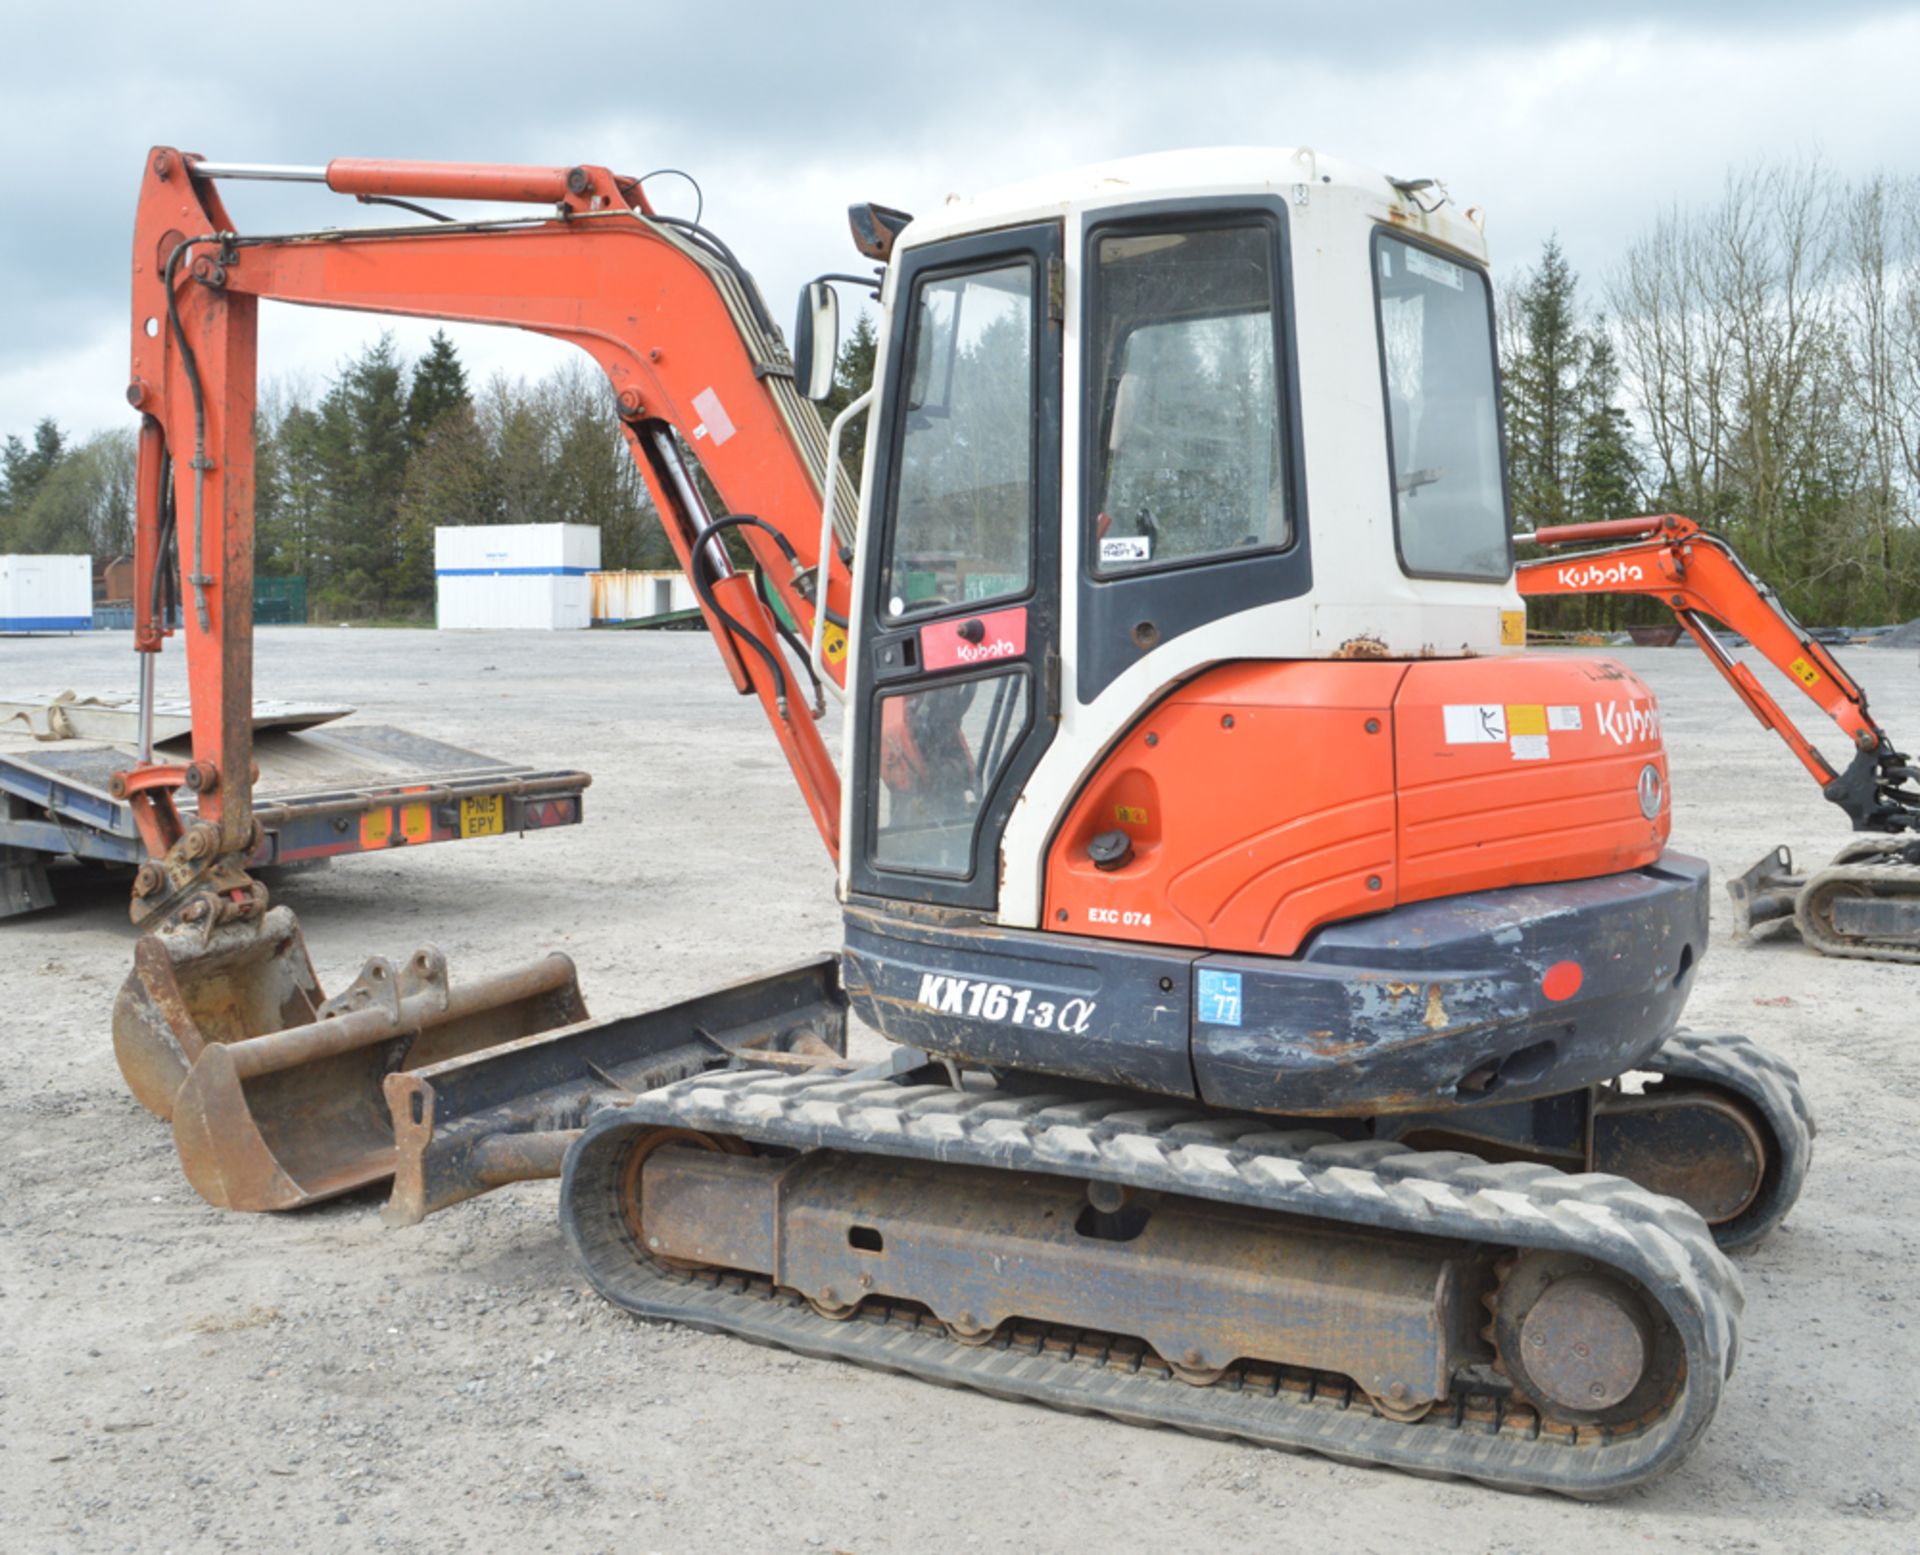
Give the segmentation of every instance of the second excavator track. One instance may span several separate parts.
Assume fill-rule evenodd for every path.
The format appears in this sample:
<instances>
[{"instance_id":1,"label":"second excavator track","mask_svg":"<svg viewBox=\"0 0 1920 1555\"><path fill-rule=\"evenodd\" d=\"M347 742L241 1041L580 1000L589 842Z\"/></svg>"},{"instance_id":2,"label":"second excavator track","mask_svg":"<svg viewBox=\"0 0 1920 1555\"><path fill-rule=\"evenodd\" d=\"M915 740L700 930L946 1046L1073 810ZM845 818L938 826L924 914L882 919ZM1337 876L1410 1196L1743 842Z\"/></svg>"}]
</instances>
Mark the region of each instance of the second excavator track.
<instances>
[{"instance_id":1,"label":"second excavator track","mask_svg":"<svg viewBox=\"0 0 1920 1555\"><path fill-rule=\"evenodd\" d=\"M736 1072L698 1077L648 1094L594 1122L570 1155L562 1190L562 1228L596 1289L619 1307L787 1348L1056 1407L1510 1488L1592 1497L1616 1494L1667 1470L1692 1447L1714 1412L1735 1354L1741 1283L1703 1222L1685 1206L1616 1178L1372 1142L1340 1142L1320 1133L1276 1132L1267 1121L1121 1101L1014 1095L834 1074L795 1077ZM1672 1385L1656 1408L1624 1425L1558 1424L1491 1369L1477 1368L1419 1420L1394 1420L1344 1380L1245 1360L1222 1369L1211 1386L1194 1386L1137 1341L1059 1324L1004 1323L990 1336L961 1336L927 1311L877 1293L844 1320L766 1278L655 1262L641 1247L621 1195L624 1162L644 1136L667 1128L766 1151L826 1151L1056 1176L1279 1213L1407 1240L1452 1239L1502 1251L1506 1259L1566 1259L1629 1280L1655 1302L1680 1354Z\"/></svg>"},{"instance_id":2,"label":"second excavator track","mask_svg":"<svg viewBox=\"0 0 1920 1555\"><path fill-rule=\"evenodd\" d=\"M1643 1068L1673 1080L1707 1085L1734 1096L1751 1108L1770 1133L1767 1166L1754 1201L1734 1218L1712 1228L1722 1249L1746 1248L1760 1242L1775 1229L1797 1200L1811 1163L1816 1123L1793 1066L1772 1051L1738 1033L1698 1032L1683 1028L1674 1032Z\"/></svg>"},{"instance_id":3,"label":"second excavator track","mask_svg":"<svg viewBox=\"0 0 1920 1555\"><path fill-rule=\"evenodd\" d=\"M1800 891L1793 916L1804 941L1824 954L1833 956L1920 964L1920 944L1909 938L1884 939L1846 933L1835 926L1832 909L1836 900L1849 896L1892 899L1912 904L1911 911L1920 911L1920 866L1904 863L1871 863L1858 860L1885 856L1883 850L1857 845L1842 852L1830 866L1814 874Z\"/></svg>"}]
</instances>

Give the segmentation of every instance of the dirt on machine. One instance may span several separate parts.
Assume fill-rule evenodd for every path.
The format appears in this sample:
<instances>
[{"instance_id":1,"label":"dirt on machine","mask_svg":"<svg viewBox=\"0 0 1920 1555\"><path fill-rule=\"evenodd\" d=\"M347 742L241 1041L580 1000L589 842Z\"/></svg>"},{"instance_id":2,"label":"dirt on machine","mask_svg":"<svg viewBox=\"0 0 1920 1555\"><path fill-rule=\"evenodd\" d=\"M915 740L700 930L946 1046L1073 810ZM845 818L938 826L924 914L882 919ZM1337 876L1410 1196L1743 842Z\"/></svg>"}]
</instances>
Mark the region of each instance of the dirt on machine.
<instances>
[{"instance_id":1,"label":"dirt on machine","mask_svg":"<svg viewBox=\"0 0 1920 1555\"><path fill-rule=\"evenodd\" d=\"M1670 782L1653 694L1613 660L1525 653L1525 596L1625 589L1659 596L1859 827L1896 845L1920 817L1912 766L1867 714L1865 694L1712 535L1673 515L1533 535L1572 554L1516 564L1502 464L1491 291L1481 230L1431 179L1392 179L1308 149L1181 152L1065 174L912 216L866 203L849 213L862 270L808 283L790 349L732 249L610 169L353 161L271 168L155 149L136 217L131 401L141 414L136 600L179 592L193 695L192 761L135 763L122 782L158 860L133 910L148 929L115 1015L123 1066L210 1204L278 1210L391 1179L387 1219L403 1225L512 1181L560 1178L560 1230L594 1288L621 1309L1014 1399L1511 1488L1607 1496L1669 1471L1737 1394L1742 1285L1729 1253L1762 1240L1793 1208L1810 1163L1814 1121L1791 1065L1744 1037L1680 1024L1709 939L1707 867L1671 846ZM836 953L644 1013L592 1017L562 956L455 981L437 951L370 963L347 991L322 995L292 917L250 877L251 429L259 301L510 324L580 346L608 375L624 436L734 687L759 703L838 871L845 941ZM301 180L405 212L390 226L249 237L221 203L230 183ZM1713 635L1712 620L1742 631L1850 736L1852 764L1829 767ZM871 296L881 315L875 384L826 425L840 286ZM1905 878L1831 918L1836 937L1920 935L1920 895ZM879 1064L845 1058L853 1018L891 1044ZM838 455L855 418L868 420L858 483ZM142 606L135 644L151 660L170 631ZM476 218L439 209L458 200L512 207ZM837 704L844 762L821 732Z\"/></svg>"}]
</instances>

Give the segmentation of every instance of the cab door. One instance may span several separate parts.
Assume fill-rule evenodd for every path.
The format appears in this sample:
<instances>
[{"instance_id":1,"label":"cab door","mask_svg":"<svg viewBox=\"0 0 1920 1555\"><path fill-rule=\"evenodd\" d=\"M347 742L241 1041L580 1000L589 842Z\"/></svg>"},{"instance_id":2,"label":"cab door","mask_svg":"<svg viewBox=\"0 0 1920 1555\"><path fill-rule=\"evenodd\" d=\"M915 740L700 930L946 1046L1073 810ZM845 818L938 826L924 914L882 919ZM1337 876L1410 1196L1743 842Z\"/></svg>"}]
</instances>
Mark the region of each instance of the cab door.
<instances>
[{"instance_id":1,"label":"cab door","mask_svg":"<svg viewBox=\"0 0 1920 1555\"><path fill-rule=\"evenodd\" d=\"M914 248L899 259L899 322L892 334L874 476L877 551L866 572L865 633L854 717L852 890L866 896L984 909L997 906L1000 837L1021 787L1052 737L1057 716L1062 272L1059 224L1042 224Z\"/></svg>"}]
</instances>

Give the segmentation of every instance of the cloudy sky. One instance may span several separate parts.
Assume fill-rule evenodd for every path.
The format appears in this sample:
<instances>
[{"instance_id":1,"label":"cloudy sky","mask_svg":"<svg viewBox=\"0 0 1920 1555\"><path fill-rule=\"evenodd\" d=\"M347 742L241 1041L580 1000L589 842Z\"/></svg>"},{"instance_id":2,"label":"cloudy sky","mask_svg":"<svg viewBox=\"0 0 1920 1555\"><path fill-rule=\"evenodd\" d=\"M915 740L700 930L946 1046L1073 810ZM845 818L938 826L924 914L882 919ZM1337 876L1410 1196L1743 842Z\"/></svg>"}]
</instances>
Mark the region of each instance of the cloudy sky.
<instances>
[{"instance_id":1,"label":"cloudy sky","mask_svg":"<svg viewBox=\"0 0 1920 1555\"><path fill-rule=\"evenodd\" d=\"M327 7L201 2L166 12L113 0L51 6L0 0L0 300L0 433L23 433L48 413L73 433L126 423L127 249L143 152L157 142L227 160L317 163L339 155L690 168L706 188L706 220L756 272L779 319L807 275L853 264L843 209L858 198L926 210L950 193L1114 155L1209 144L1309 144L1404 176L1433 175L1487 214L1498 269L1525 265L1556 230L1581 273L1596 282L1662 206L1712 198L1728 167L1762 155L1818 153L1837 175L1920 172L1920 6L1802 0L1424 3L1294 4L1278 0L902 3L833 8L776 0L687 5L333 0ZM382 325L366 317L278 307L262 310L261 372L318 385ZM254 231L355 224L382 218L313 186L230 185L235 220ZM475 376L542 373L566 348L513 333L466 327L455 335ZM663 211L692 214L685 188L664 180L651 190ZM431 326L400 325L401 346L416 354Z\"/></svg>"}]
</instances>

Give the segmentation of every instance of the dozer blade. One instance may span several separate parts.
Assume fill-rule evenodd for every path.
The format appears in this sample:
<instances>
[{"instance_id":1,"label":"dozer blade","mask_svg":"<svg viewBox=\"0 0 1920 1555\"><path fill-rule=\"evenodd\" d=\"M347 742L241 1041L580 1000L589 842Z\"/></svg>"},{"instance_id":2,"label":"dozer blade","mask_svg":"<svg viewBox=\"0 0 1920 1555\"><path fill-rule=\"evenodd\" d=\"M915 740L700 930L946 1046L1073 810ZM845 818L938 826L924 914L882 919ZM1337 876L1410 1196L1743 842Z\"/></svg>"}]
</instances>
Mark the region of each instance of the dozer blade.
<instances>
[{"instance_id":1,"label":"dozer blade","mask_svg":"<svg viewBox=\"0 0 1920 1555\"><path fill-rule=\"evenodd\" d=\"M589 1021L389 1075L384 1083L398 1152L393 1193L382 1217L391 1225L409 1225L442 1208L516 1181L560 1176L566 1152L592 1118L654 1089L706 1071L739 1065L803 1073L839 1063L846 1050L847 1004L837 955L827 955L772 973L757 975L663 1008Z\"/></svg>"},{"instance_id":2,"label":"dozer blade","mask_svg":"<svg viewBox=\"0 0 1920 1555\"><path fill-rule=\"evenodd\" d=\"M395 1142L383 1086L388 1075L492 1048L581 1020L587 1015L571 960L561 954L453 989L441 953L424 947L398 967L382 958L371 959L346 993L324 1000L292 913L274 908L257 928L234 925L206 936L169 931L143 939L115 1012L115 1047L129 1084L146 1106L171 1121L183 1171L199 1195L217 1207L257 1211L293 1208L379 1182L394 1174Z\"/></svg>"},{"instance_id":3,"label":"dozer blade","mask_svg":"<svg viewBox=\"0 0 1920 1555\"><path fill-rule=\"evenodd\" d=\"M1737 936L1745 939L1761 926L1791 920L1798 895L1807 877L1794 872L1791 849L1781 846L1771 850L1739 876L1728 879L1726 886L1732 904L1734 928Z\"/></svg>"}]
</instances>

